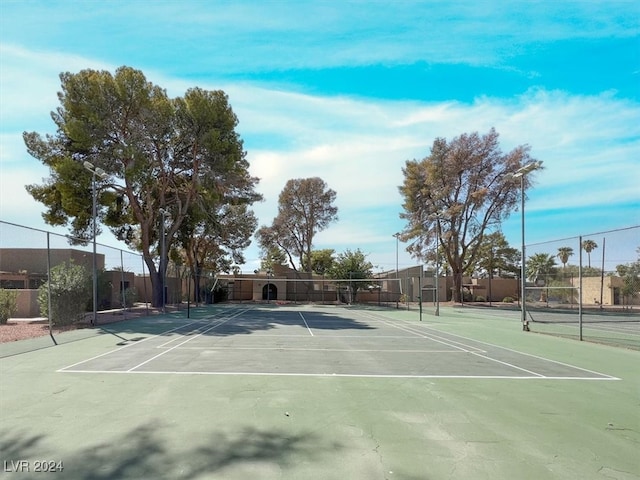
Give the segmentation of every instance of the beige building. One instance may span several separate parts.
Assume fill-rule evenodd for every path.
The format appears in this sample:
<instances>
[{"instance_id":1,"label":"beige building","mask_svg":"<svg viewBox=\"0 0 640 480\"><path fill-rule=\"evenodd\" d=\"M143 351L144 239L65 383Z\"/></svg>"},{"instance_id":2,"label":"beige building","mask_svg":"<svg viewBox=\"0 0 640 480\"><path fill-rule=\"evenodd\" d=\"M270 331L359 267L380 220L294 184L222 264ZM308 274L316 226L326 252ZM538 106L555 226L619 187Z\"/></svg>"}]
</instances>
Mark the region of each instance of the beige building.
<instances>
[{"instance_id":1,"label":"beige building","mask_svg":"<svg viewBox=\"0 0 640 480\"><path fill-rule=\"evenodd\" d=\"M93 268L93 253L71 248L63 249L23 249L13 248L9 249L1 248L0 253L0 288L14 289L18 292L17 303L17 311L14 316L18 318L31 318L40 316L39 306L37 301L38 289L47 280L48 264L52 268L67 262L71 262L83 266L91 272ZM105 273L107 280L110 284L110 291L106 298L99 298L100 307L110 308L114 304L116 309L122 305L122 288L133 284L135 275L129 272L110 271ZM105 258L103 254L96 254L96 264L98 270L103 270L105 265Z\"/></svg>"},{"instance_id":2,"label":"beige building","mask_svg":"<svg viewBox=\"0 0 640 480\"><path fill-rule=\"evenodd\" d=\"M273 273L258 272L248 275L221 275L217 277L219 287L226 291L226 299L233 301L266 301L334 303L349 303L354 302L387 304L401 302L435 302L436 296L434 271L423 270L423 266L419 265L397 271L393 270L377 274L366 285L361 285L353 299L346 281L338 284L334 281L318 275L299 272L284 266L278 266ZM0 287L18 290L18 311L16 317L39 317L37 298L38 287L47 280L47 262L53 267L62 263L72 261L91 270L93 263L93 253L70 248L61 249L0 249ZM104 292L99 299L99 309L123 307L123 293L128 289L134 290L138 302L150 302L152 293L149 275L136 275L132 272L108 271L102 274L110 286L110 292L105 296ZM600 277L583 277L583 304L588 305L639 305L639 296L623 298L622 293L624 281L621 277L607 276L601 281ZM519 282L515 279L493 278L474 279L463 278L463 287L473 300L500 302L509 297L516 301L519 297ZM190 290L187 279L168 275L166 282L166 304L178 304L186 301ZM438 299L443 302L450 301L452 297L453 280L452 276L440 276L438 280ZM98 270L104 270L105 256L98 253L96 257ZM573 279L576 287L579 279ZM577 296L573 301L578 302Z\"/></svg>"},{"instance_id":3,"label":"beige building","mask_svg":"<svg viewBox=\"0 0 640 480\"><path fill-rule=\"evenodd\" d=\"M583 304L608 306L617 305L640 305L640 295L630 296L624 297L622 293L624 288L624 279L617 276L604 276L603 278L599 277L583 277L582 281L583 297ZM573 284L577 287L579 284L579 279L573 279Z\"/></svg>"}]
</instances>

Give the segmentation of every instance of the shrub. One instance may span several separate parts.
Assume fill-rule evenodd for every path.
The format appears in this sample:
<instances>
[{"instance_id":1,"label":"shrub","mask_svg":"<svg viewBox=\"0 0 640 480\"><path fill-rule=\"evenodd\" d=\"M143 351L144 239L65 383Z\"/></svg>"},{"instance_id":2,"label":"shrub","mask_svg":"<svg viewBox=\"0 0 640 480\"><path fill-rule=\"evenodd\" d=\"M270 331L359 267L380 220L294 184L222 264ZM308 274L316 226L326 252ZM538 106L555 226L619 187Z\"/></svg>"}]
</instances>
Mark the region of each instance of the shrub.
<instances>
[{"instance_id":1,"label":"shrub","mask_svg":"<svg viewBox=\"0 0 640 480\"><path fill-rule=\"evenodd\" d=\"M126 288L124 292L125 302L125 307L132 307L136 302L138 298L137 292L135 288Z\"/></svg>"},{"instance_id":2,"label":"shrub","mask_svg":"<svg viewBox=\"0 0 640 480\"><path fill-rule=\"evenodd\" d=\"M485 297L481 295L476 295L474 301L477 302L486 302L486 301Z\"/></svg>"},{"instance_id":3,"label":"shrub","mask_svg":"<svg viewBox=\"0 0 640 480\"><path fill-rule=\"evenodd\" d=\"M40 287L38 295L38 301L40 309L42 315L48 316L48 291L51 287L51 320L57 325L68 325L81 320L86 309L87 303L91 301L92 293L92 280L90 272L83 266L71 262L58 265L51 269L49 280Z\"/></svg>"},{"instance_id":4,"label":"shrub","mask_svg":"<svg viewBox=\"0 0 640 480\"><path fill-rule=\"evenodd\" d=\"M9 318L13 316L17 310L17 292L15 291L4 289L0 289L0 324L6 324Z\"/></svg>"},{"instance_id":5,"label":"shrub","mask_svg":"<svg viewBox=\"0 0 640 480\"><path fill-rule=\"evenodd\" d=\"M504 297L502 301L504 303L514 303L514 299L512 297L508 296L506 297Z\"/></svg>"}]
</instances>

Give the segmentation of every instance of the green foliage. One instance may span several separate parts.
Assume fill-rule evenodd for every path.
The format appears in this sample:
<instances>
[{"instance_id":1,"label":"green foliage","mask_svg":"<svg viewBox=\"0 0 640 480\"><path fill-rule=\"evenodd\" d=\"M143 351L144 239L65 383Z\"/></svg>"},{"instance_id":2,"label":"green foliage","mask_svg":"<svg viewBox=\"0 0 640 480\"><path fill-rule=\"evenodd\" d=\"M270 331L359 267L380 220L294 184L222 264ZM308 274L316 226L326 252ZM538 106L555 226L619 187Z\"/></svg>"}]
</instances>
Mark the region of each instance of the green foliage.
<instances>
[{"instance_id":1,"label":"green foliage","mask_svg":"<svg viewBox=\"0 0 640 480\"><path fill-rule=\"evenodd\" d=\"M588 239L583 241L581 246L587 254L588 258L588 266L591 267L591 252L598 247L597 243L592 240Z\"/></svg>"},{"instance_id":2,"label":"green foliage","mask_svg":"<svg viewBox=\"0 0 640 480\"><path fill-rule=\"evenodd\" d=\"M312 268L308 261L310 257L313 245L313 239L317 233L324 230L333 222L337 220L338 208L334 205L336 194L320 177L301 179L289 179L279 196L278 205L278 214L274 219L271 226L261 226L256 235L261 248L266 253L276 248L285 252L292 268L297 270L298 265L305 272L311 272Z\"/></svg>"},{"instance_id":3,"label":"green foliage","mask_svg":"<svg viewBox=\"0 0 640 480\"><path fill-rule=\"evenodd\" d=\"M281 249L277 247L270 247L267 252L263 252L264 256L261 260L261 267L260 267L262 271L272 270L276 266L286 266L288 262L287 261L286 253Z\"/></svg>"},{"instance_id":4,"label":"green foliage","mask_svg":"<svg viewBox=\"0 0 640 480\"><path fill-rule=\"evenodd\" d=\"M501 231L497 231L484 236L477 253L477 257L473 271L478 271L485 274L492 278L496 275L500 277L509 276L516 276L519 271L520 252L517 249L510 247L504 235Z\"/></svg>"},{"instance_id":5,"label":"green foliage","mask_svg":"<svg viewBox=\"0 0 640 480\"><path fill-rule=\"evenodd\" d=\"M508 296L506 297L504 297L502 301L504 303L514 303L515 300L512 297Z\"/></svg>"},{"instance_id":6,"label":"green foliage","mask_svg":"<svg viewBox=\"0 0 640 480\"><path fill-rule=\"evenodd\" d=\"M561 279L557 279L553 278L548 281L546 285L549 288L544 291L546 297L546 301L563 303L566 304L573 303L578 300L577 295L577 290L570 288L566 288L572 286L568 281Z\"/></svg>"},{"instance_id":7,"label":"green foliage","mask_svg":"<svg viewBox=\"0 0 640 480\"><path fill-rule=\"evenodd\" d=\"M486 135L476 133L463 134L450 141L438 137L433 143L430 154L422 160L408 160L403 170L404 182L399 188L404 201L401 216L408 224L402 233L402 240L412 242L407 249L413 256L422 259L438 245L443 248L444 260L452 270L455 285L453 292L457 301L462 290L462 276L475 266L485 231L498 227L518 205L521 191L521 180L526 190L531 184L531 174L522 179L516 179L511 175L524 165L532 161L529 155L529 146L521 145L506 154L502 152L499 145L497 132L492 128Z\"/></svg>"},{"instance_id":8,"label":"green foliage","mask_svg":"<svg viewBox=\"0 0 640 480\"><path fill-rule=\"evenodd\" d=\"M327 273L328 277L331 278L346 281L338 283L350 289L351 293L351 298L355 300L358 290L365 287L364 282L349 282L348 279L366 279L372 277L373 265L366 258L365 254L359 249L352 251L348 249L345 252L338 254L333 263L331 268Z\"/></svg>"},{"instance_id":9,"label":"green foliage","mask_svg":"<svg viewBox=\"0 0 640 480\"><path fill-rule=\"evenodd\" d=\"M169 98L165 90L147 80L141 71L125 66L117 69L115 73L85 69L79 73L61 73L60 105L51 116L56 125L56 135L42 135L35 132L24 132L23 138L29 153L48 167L51 176L41 184L27 185L27 191L46 207L43 217L52 225L69 225L72 236L85 241L92 239L92 174L82 166L85 160L106 172L106 178L96 178L98 224L102 223L129 246L142 252L153 286L153 305L161 305L163 287L161 283L167 264L167 257L157 262L161 241L161 226L164 219L166 248L169 252L184 224L183 240L193 233L199 236L198 225L208 225L217 230L206 232L234 255L255 231L249 212L245 211L242 225L226 221L240 211L228 212L225 208L245 206L261 199L254 189L259 179L250 176L242 140L235 130L238 121L224 92L191 88L181 97ZM185 248L198 248L186 242ZM221 253L214 249L212 255Z\"/></svg>"},{"instance_id":10,"label":"green foliage","mask_svg":"<svg viewBox=\"0 0 640 480\"><path fill-rule=\"evenodd\" d=\"M573 255L573 248L569 247L559 247L558 250L557 257L563 265L563 268L565 268L567 263L568 263L569 257Z\"/></svg>"},{"instance_id":11,"label":"green foliage","mask_svg":"<svg viewBox=\"0 0 640 480\"><path fill-rule=\"evenodd\" d=\"M138 296L137 292L135 288L126 288L124 292L125 303L125 307L128 308L133 306L136 302L138 298Z\"/></svg>"},{"instance_id":12,"label":"green foliage","mask_svg":"<svg viewBox=\"0 0 640 480\"><path fill-rule=\"evenodd\" d=\"M38 300L42 316L48 316L48 292L51 288L51 317L54 324L59 325L68 325L81 320L88 304L91 300L92 294L92 281L91 274L84 266L69 262L55 266L51 270L49 280L39 288Z\"/></svg>"},{"instance_id":13,"label":"green foliage","mask_svg":"<svg viewBox=\"0 0 640 480\"><path fill-rule=\"evenodd\" d=\"M0 324L6 324L9 318L13 316L17 310L17 292L9 289L0 289Z\"/></svg>"},{"instance_id":14,"label":"green foliage","mask_svg":"<svg viewBox=\"0 0 640 480\"><path fill-rule=\"evenodd\" d=\"M364 279L372 277L373 265L366 259L366 255L358 248L355 252L348 249L344 252L338 254L331 268L327 273L329 278L338 279Z\"/></svg>"},{"instance_id":15,"label":"green foliage","mask_svg":"<svg viewBox=\"0 0 640 480\"><path fill-rule=\"evenodd\" d=\"M624 265L617 265L616 269L619 275L623 280L623 285L621 289L621 293L626 302L629 303L630 299L639 295L640 291L640 260ZM640 254L640 247L638 251Z\"/></svg>"},{"instance_id":16,"label":"green foliage","mask_svg":"<svg viewBox=\"0 0 640 480\"><path fill-rule=\"evenodd\" d=\"M311 258L310 262L311 270L315 273L319 275L323 275L330 271L334 263L334 258L333 256L335 252L333 249L322 249L320 250L313 250L311 253Z\"/></svg>"},{"instance_id":17,"label":"green foliage","mask_svg":"<svg viewBox=\"0 0 640 480\"><path fill-rule=\"evenodd\" d=\"M579 278L580 270L578 265L567 264L559 273L564 279ZM600 268L584 266L582 268L582 277L599 277L602 275L602 271Z\"/></svg>"},{"instance_id":18,"label":"green foliage","mask_svg":"<svg viewBox=\"0 0 640 480\"><path fill-rule=\"evenodd\" d=\"M556 273L556 265L554 257L546 253L537 253L531 256L530 256L526 264L525 272L527 277L530 281L535 281L539 279L544 279L548 282L548 277Z\"/></svg>"}]
</instances>

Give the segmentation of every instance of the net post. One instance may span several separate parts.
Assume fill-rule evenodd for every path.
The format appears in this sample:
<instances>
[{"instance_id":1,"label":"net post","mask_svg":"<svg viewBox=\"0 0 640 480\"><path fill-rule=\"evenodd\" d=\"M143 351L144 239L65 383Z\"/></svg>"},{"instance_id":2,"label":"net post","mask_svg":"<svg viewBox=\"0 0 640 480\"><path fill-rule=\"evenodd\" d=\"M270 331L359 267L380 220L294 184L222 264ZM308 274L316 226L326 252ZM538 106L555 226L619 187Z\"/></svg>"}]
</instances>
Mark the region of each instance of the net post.
<instances>
[{"instance_id":1,"label":"net post","mask_svg":"<svg viewBox=\"0 0 640 480\"><path fill-rule=\"evenodd\" d=\"M422 323L422 277L423 271L421 271L421 273L419 277L418 276L419 290L419 298L419 319Z\"/></svg>"},{"instance_id":2,"label":"net post","mask_svg":"<svg viewBox=\"0 0 640 480\"><path fill-rule=\"evenodd\" d=\"M579 340L583 342L583 287L582 283L583 281L583 277L582 266L583 262L582 255L582 236L579 236L579 266L578 270L579 276L578 306L579 333Z\"/></svg>"},{"instance_id":3,"label":"net post","mask_svg":"<svg viewBox=\"0 0 640 480\"><path fill-rule=\"evenodd\" d=\"M51 270L51 262L50 233L48 232L46 233L47 243L47 274L48 280L47 297L47 301L48 309L47 307L49 334L55 345L58 345L53 335L52 328L52 312L51 291L52 287Z\"/></svg>"},{"instance_id":4,"label":"net post","mask_svg":"<svg viewBox=\"0 0 640 480\"><path fill-rule=\"evenodd\" d=\"M121 273L121 282L122 304L123 318L126 319L126 295L125 284L124 267L123 256L123 252L120 248Z\"/></svg>"}]
</instances>

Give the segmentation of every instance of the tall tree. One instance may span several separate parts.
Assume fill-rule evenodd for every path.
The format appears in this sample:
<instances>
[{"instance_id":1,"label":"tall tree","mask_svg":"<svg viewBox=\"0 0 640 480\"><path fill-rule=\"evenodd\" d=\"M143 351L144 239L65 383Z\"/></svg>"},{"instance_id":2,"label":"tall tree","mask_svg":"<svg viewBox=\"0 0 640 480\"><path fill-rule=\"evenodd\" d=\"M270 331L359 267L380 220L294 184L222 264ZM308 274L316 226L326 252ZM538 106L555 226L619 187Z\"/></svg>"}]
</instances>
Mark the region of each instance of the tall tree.
<instances>
[{"instance_id":1,"label":"tall tree","mask_svg":"<svg viewBox=\"0 0 640 480\"><path fill-rule=\"evenodd\" d=\"M640 247L635 250L639 256L637 261L624 265L617 265L616 270L618 274L623 280L623 285L621 291L621 293L626 301L626 305L630 308L631 298L637 297L640 293Z\"/></svg>"},{"instance_id":2,"label":"tall tree","mask_svg":"<svg viewBox=\"0 0 640 480\"><path fill-rule=\"evenodd\" d=\"M271 248L263 253L261 260L261 270L266 271L270 270L273 271L275 266L282 266L286 267L288 263L287 257L284 251L276 246Z\"/></svg>"},{"instance_id":3,"label":"tall tree","mask_svg":"<svg viewBox=\"0 0 640 480\"><path fill-rule=\"evenodd\" d=\"M313 272L319 275L323 275L330 271L335 261L334 256L335 251L332 249L323 249L319 250L312 250L311 255L310 265Z\"/></svg>"},{"instance_id":4,"label":"tall tree","mask_svg":"<svg viewBox=\"0 0 640 480\"><path fill-rule=\"evenodd\" d=\"M567 262L568 264L569 257L573 255L573 248L569 247L559 247L558 250L557 256L560 261L563 265L563 271L565 270L566 266Z\"/></svg>"},{"instance_id":5,"label":"tall tree","mask_svg":"<svg viewBox=\"0 0 640 480\"><path fill-rule=\"evenodd\" d=\"M141 252L151 276L154 306L162 304L167 255L160 255L161 231L165 231L166 253L170 249L188 213L194 209L210 210L215 205L250 203L261 199L253 190L259 179L250 176L242 141L235 130L238 122L224 92L191 88L183 96L171 100L163 89L147 81L142 72L128 67L120 67L113 76L109 71L84 70L78 73L60 74L62 89L58 95L61 106L51 115L57 127L56 135L43 137L36 132L24 133L24 140L30 154L50 167L51 177L43 184L26 186L29 193L48 208L43 216L50 225L69 225L73 236L88 240L92 236L91 175L82 165L86 160L107 173L106 178L98 181L98 221L104 222L117 237Z\"/></svg>"},{"instance_id":6,"label":"tall tree","mask_svg":"<svg viewBox=\"0 0 640 480\"><path fill-rule=\"evenodd\" d=\"M510 247L504 235L501 231L496 231L484 236L477 255L477 259L474 270L486 273L489 278L493 278L495 275L502 276L506 274L508 276L515 276L519 270L519 252L516 248Z\"/></svg>"},{"instance_id":7,"label":"tall tree","mask_svg":"<svg viewBox=\"0 0 640 480\"><path fill-rule=\"evenodd\" d=\"M526 276L529 281L535 281L541 277L547 277L554 273L556 264L553 256L547 253L537 253L529 257L526 264ZM545 283L549 283L547 278L545 278Z\"/></svg>"},{"instance_id":8,"label":"tall tree","mask_svg":"<svg viewBox=\"0 0 640 480\"><path fill-rule=\"evenodd\" d=\"M582 249L587 253L588 257L588 265L589 269L591 267L590 258L590 253L599 246L597 244L594 240L587 239L582 242Z\"/></svg>"},{"instance_id":9,"label":"tall tree","mask_svg":"<svg viewBox=\"0 0 640 480\"><path fill-rule=\"evenodd\" d=\"M531 256L530 256L525 265L525 273L528 280L536 282L542 279L547 287L551 281L551 277L555 272L555 260L553 256L547 253L537 253ZM540 291L540 301L544 301L547 294L547 289Z\"/></svg>"},{"instance_id":10,"label":"tall tree","mask_svg":"<svg viewBox=\"0 0 640 480\"><path fill-rule=\"evenodd\" d=\"M404 200L402 217L408 223L401 236L403 242L412 241L407 249L414 257L424 259L428 252L440 245L444 252L446 261L452 270L454 279L454 299L460 300L463 275L473 268L486 230L500 225L518 205L520 185L511 175L524 165L531 161L528 145L519 146L505 154L499 148L497 132L492 128L487 134L481 136L477 133L463 134L449 142L443 138L437 138L433 143L430 155L424 159L407 161L403 169L404 183L399 188ZM530 186L530 174L523 179L525 189Z\"/></svg>"},{"instance_id":11,"label":"tall tree","mask_svg":"<svg viewBox=\"0 0 640 480\"><path fill-rule=\"evenodd\" d=\"M338 284L345 285L349 288L351 299L355 300L357 292L360 288L364 287L363 282L353 282L346 280L359 280L371 278L374 266L366 259L366 255L359 249L355 251L348 249L346 251L337 255L328 274L331 279L344 280Z\"/></svg>"},{"instance_id":12,"label":"tall tree","mask_svg":"<svg viewBox=\"0 0 640 480\"><path fill-rule=\"evenodd\" d=\"M200 283L202 278L208 273L231 272L235 264L243 264L245 261L243 252L249 245L258 223L254 213L248 209L247 204L231 205L222 205L215 211L207 212L195 211L187 217L177 236L177 244L182 248L194 287L193 292L193 299L197 302L202 301Z\"/></svg>"},{"instance_id":13,"label":"tall tree","mask_svg":"<svg viewBox=\"0 0 640 480\"><path fill-rule=\"evenodd\" d=\"M321 178L314 177L302 179L292 179L288 181L279 196L278 207L278 214L274 219L271 226L262 226L256 234L260 245L265 252L276 246L284 251L289 259L292 268L296 270L301 269L306 272L311 272L312 268L309 262L315 235L326 228L337 219L338 208L334 205L336 194Z\"/></svg>"}]
</instances>

